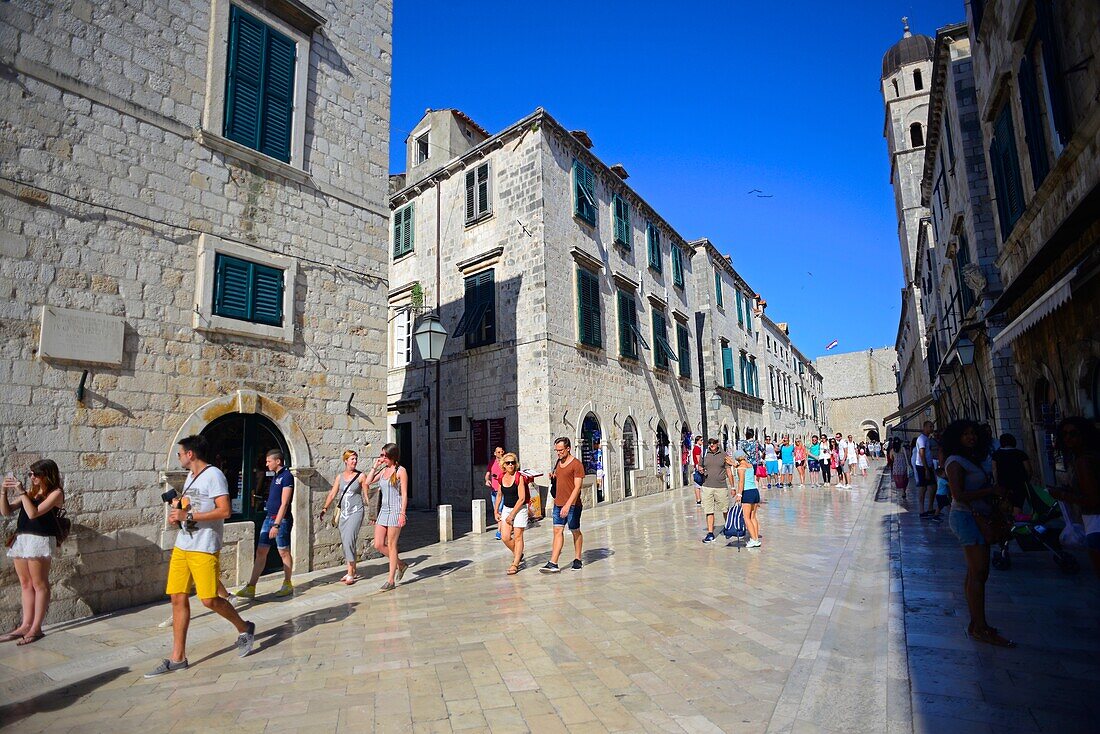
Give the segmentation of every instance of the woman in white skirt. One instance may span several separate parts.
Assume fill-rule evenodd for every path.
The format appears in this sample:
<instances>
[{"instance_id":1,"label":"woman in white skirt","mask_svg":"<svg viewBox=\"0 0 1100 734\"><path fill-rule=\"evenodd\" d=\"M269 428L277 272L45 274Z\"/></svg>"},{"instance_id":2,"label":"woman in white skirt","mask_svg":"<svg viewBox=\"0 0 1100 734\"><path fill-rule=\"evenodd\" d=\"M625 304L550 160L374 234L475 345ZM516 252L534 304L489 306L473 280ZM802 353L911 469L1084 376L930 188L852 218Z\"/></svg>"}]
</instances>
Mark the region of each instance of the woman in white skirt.
<instances>
[{"instance_id":1,"label":"woman in white skirt","mask_svg":"<svg viewBox=\"0 0 1100 734\"><path fill-rule=\"evenodd\" d=\"M342 456L345 466L344 471L335 479L318 518L323 522L326 512L335 500L338 504L340 514L337 526L341 539L344 558L347 565L347 574L339 580L346 585L351 585L361 578L356 572L358 536L366 514L365 509L364 498L368 495L366 477L361 471L357 470L358 454L351 450L346 450Z\"/></svg>"},{"instance_id":2,"label":"woman in white skirt","mask_svg":"<svg viewBox=\"0 0 1100 734\"><path fill-rule=\"evenodd\" d=\"M383 447L366 482L369 487L378 480L381 494L381 505L375 527L374 548L389 558L389 573L387 582L381 587L381 591L391 591L400 582L408 566L398 557L398 540L401 530L406 525L406 512L408 497L408 475L406 469L399 464L400 454L397 444L387 443Z\"/></svg>"},{"instance_id":3,"label":"woman in white skirt","mask_svg":"<svg viewBox=\"0 0 1100 734\"><path fill-rule=\"evenodd\" d=\"M504 544L513 554L513 562L507 570L507 575L515 575L523 566L523 558L524 544L523 535L528 523L528 490L526 480L517 472L518 462L516 453L507 453L502 457L501 464L503 471L500 483L502 498L502 509L496 513L497 521L501 528L501 539Z\"/></svg>"},{"instance_id":4,"label":"woman in white skirt","mask_svg":"<svg viewBox=\"0 0 1100 734\"><path fill-rule=\"evenodd\" d=\"M64 505L64 495L58 467L52 460L44 459L32 464L29 471L32 487L28 490L10 473L5 477L0 495L0 513L6 517L18 510L17 529L10 543L7 555L12 559L20 582L22 605L22 623L0 638L0 642L18 640L18 645L27 645L43 638L42 625L47 614L50 598L49 573L59 531L58 511ZM15 490L15 498L9 501L8 492Z\"/></svg>"}]
</instances>

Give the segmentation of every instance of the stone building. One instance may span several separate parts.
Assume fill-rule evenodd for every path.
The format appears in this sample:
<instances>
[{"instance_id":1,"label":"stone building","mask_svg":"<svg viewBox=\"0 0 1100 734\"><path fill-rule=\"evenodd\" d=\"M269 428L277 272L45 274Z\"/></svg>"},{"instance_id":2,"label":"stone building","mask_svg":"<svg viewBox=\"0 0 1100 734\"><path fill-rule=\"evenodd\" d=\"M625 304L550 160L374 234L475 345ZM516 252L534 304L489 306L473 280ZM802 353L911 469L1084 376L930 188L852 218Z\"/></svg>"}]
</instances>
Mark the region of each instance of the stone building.
<instances>
[{"instance_id":1,"label":"stone building","mask_svg":"<svg viewBox=\"0 0 1100 734\"><path fill-rule=\"evenodd\" d=\"M991 187L1001 291L987 312L987 319L1005 324L993 337L992 350L1011 357L1015 372L1012 380L1028 434L1023 447L1039 460L1045 481L1053 483L1063 463L1053 444L1056 425L1065 415L1083 415L1095 420L1100 416L1100 345L1096 325L1100 320L1100 168L1100 6L1087 0L1034 0L1030 2L968 3L968 23L973 52L976 99Z\"/></svg>"},{"instance_id":2,"label":"stone building","mask_svg":"<svg viewBox=\"0 0 1100 734\"><path fill-rule=\"evenodd\" d=\"M0 286L5 296L0 302L0 453L7 468L20 472L41 455L55 459L63 471L74 534L55 563L52 621L161 599L173 533L159 495L184 480L175 456L175 441L196 432L209 436L230 483L234 516L227 524L222 578L230 585L249 571L267 480L262 467L265 449L282 448L296 477L292 549L298 571L338 561L335 533L311 522L345 449L381 443L385 436L385 358L388 207L386 201L392 3L346 5L305 0L125 1L2 4L0 10L4 134L0 140ZM7 563L0 572L0 613L11 617L19 607L18 586Z\"/></svg>"},{"instance_id":3,"label":"stone building","mask_svg":"<svg viewBox=\"0 0 1100 734\"><path fill-rule=\"evenodd\" d=\"M734 440L746 426L761 426L761 400L755 387L754 292L708 240L688 241L628 184L625 166L600 161L586 132L567 129L540 109L491 136L458 110L429 110L407 137L409 171L393 177L390 318L389 422L393 437L411 459L414 503L431 506L441 502L462 505L485 495L484 476L494 445L518 452L522 467L544 472L552 465L552 438L567 435L591 472L585 486L585 503L613 502L687 484L682 462L684 442L703 432ZM449 336L439 362L423 361L412 338L421 313L436 313Z\"/></svg>"},{"instance_id":4,"label":"stone building","mask_svg":"<svg viewBox=\"0 0 1100 734\"><path fill-rule=\"evenodd\" d=\"M928 98L934 42L928 36L911 34L906 18L903 37L885 53L882 64L881 89L885 104L884 132L890 157L890 177L894 192L903 275L902 306L896 342L899 364L897 389L903 411L901 428L927 404L929 392L921 287L915 276L918 234L923 220L928 217L928 210L921 202L921 181L924 169L926 128L928 116Z\"/></svg>"},{"instance_id":5,"label":"stone building","mask_svg":"<svg viewBox=\"0 0 1100 734\"><path fill-rule=\"evenodd\" d=\"M1004 325L1003 318L984 318L1002 289L996 261L999 253L976 94L970 40L965 22L938 30L932 72L921 201L931 215L920 223L915 275L923 293L929 376L935 413L941 424L963 416L989 423L998 435L1005 432L1020 433L1021 419L1009 354L993 352L992 342Z\"/></svg>"},{"instance_id":6,"label":"stone building","mask_svg":"<svg viewBox=\"0 0 1100 734\"><path fill-rule=\"evenodd\" d=\"M876 431L883 440L885 432L898 433L896 427L898 403L896 386L897 352L891 346L855 352L822 356L817 359L816 366L823 378L825 395L829 408L827 431L831 434L837 432L864 439L870 431ZM918 417L923 418L932 412L926 407L927 413L922 412Z\"/></svg>"},{"instance_id":7,"label":"stone building","mask_svg":"<svg viewBox=\"0 0 1100 734\"><path fill-rule=\"evenodd\" d=\"M821 375L817 369L794 345L790 337L790 329L788 323L777 323L761 313L764 351L768 385L762 391L766 434L776 436L804 436L818 434L828 425L825 394Z\"/></svg>"}]
</instances>

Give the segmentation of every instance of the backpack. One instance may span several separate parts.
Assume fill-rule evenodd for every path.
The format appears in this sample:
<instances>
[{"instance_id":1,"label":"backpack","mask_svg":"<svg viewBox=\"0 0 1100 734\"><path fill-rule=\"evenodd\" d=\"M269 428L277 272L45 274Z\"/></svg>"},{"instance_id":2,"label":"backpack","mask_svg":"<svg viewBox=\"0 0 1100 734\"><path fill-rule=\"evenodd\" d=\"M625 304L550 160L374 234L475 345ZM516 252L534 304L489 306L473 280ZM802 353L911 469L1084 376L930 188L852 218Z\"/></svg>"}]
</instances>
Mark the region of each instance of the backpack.
<instances>
[{"instance_id":1,"label":"backpack","mask_svg":"<svg viewBox=\"0 0 1100 734\"><path fill-rule=\"evenodd\" d=\"M722 532L727 539L732 538L743 538L747 532L741 503L737 501L729 510L727 514L724 528Z\"/></svg>"}]
</instances>

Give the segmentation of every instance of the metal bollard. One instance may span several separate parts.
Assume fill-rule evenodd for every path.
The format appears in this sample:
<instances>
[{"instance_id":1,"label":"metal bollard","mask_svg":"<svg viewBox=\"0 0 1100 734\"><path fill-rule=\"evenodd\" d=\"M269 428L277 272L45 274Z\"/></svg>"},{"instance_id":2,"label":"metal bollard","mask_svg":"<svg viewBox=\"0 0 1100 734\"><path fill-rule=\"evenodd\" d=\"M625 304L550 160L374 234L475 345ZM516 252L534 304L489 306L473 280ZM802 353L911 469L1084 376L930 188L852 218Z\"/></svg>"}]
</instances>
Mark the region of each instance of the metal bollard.
<instances>
[{"instance_id":1,"label":"metal bollard","mask_svg":"<svg viewBox=\"0 0 1100 734\"><path fill-rule=\"evenodd\" d=\"M440 542L449 542L454 539L453 524L453 511L451 505L439 505L438 511L439 513L439 538Z\"/></svg>"},{"instance_id":2,"label":"metal bollard","mask_svg":"<svg viewBox=\"0 0 1100 734\"><path fill-rule=\"evenodd\" d=\"M486 515L486 499L474 499L472 502L472 530L473 534L482 534L488 530Z\"/></svg>"}]
</instances>

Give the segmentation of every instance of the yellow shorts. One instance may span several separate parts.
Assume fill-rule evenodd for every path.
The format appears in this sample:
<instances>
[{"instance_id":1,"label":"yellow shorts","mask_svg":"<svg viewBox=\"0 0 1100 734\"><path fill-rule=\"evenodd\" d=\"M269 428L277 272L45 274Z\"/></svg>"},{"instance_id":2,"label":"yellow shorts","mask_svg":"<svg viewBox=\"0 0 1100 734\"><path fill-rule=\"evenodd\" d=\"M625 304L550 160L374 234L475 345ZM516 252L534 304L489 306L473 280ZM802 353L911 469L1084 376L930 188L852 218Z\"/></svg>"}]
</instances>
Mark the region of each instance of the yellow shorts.
<instances>
[{"instance_id":1,"label":"yellow shorts","mask_svg":"<svg viewBox=\"0 0 1100 734\"><path fill-rule=\"evenodd\" d=\"M201 599L210 599L217 596L217 584L219 576L219 555L173 548L166 584L166 594L190 594L192 581L193 581L196 594Z\"/></svg>"}]
</instances>

